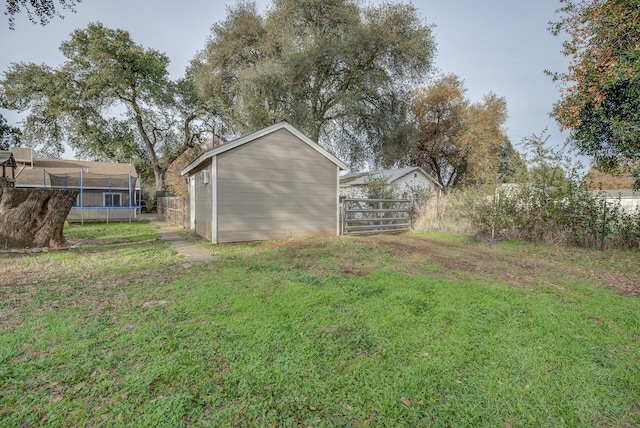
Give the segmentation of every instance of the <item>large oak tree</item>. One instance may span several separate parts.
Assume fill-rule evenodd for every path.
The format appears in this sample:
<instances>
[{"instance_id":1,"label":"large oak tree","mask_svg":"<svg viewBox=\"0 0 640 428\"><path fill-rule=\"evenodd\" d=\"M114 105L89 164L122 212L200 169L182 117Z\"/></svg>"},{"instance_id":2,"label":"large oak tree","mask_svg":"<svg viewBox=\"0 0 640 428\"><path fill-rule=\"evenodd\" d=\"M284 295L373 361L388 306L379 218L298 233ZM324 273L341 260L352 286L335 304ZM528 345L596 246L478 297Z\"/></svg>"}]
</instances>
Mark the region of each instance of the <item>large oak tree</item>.
<instances>
[{"instance_id":1,"label":"large oak tree","mask_svg":"<svg viewBox=\"0 0 640 428\"><path fill-rule=\"evenodd\" d=\"M402 118L401 101L410 90L424 81L432 69L435 46L431 26L424 24L413 5L386 3L379 6L364 6L356 0L274 0L272 6L262 15L253 3L242 2L229 9L226 20L213 25L211 37L204 49L193 61L193 70L201 93L224 110L232 130L238 133L248 132L283 119L287 120L313 139L330 148L345 160L353 164L375 154L376 144L403 128L381 122ZM397 113L388 115L380 112Z\"/></svg>"},{"instance_id":2,"label":"large oak tree","mask_svg":"<svg viewBox=\"0 0 640 428\"><path fill-rule=\"evenodd\" d=\"M212 134L215 117L197 95L194 83L189 74L178 80L169 80L167 68L170 59L160 52L137 45L126 31L109 29L98 23L92 23L85 29L74 30L70 40L60 45L66 61L58 68L28 63L13 63L0 83L5 108L30 112L24 123L23 140L47 151L52 155L60 154L67 143L82 156L91 159L127 162L133 160L142 171L149 169L155 179L155 191L164 190L166 173L169 167L185 150L197 147L206 135Z\"/></svg>"},{"instance_id":3,"label":"large oak tree","mask_svg":"<svg viewBox=\"0 0 640 428\"><path fill-rule=\"evenodd\" d=\"M552 24L551 30L554 35L565 34L570 36L564 44L563 52L570 60L568 72L552 74L561 85L562 91L560 99L554 108L553 115L563 128L570 130L570 139L582 154L593 156L604 171L614 171L618 166L632 164L640 159L640 45L640 0L561 0L562 6L558 11L560 18L558 22ZM640 170L636 170L637 185L640 182Z\"/></svg>"}]
</instances>

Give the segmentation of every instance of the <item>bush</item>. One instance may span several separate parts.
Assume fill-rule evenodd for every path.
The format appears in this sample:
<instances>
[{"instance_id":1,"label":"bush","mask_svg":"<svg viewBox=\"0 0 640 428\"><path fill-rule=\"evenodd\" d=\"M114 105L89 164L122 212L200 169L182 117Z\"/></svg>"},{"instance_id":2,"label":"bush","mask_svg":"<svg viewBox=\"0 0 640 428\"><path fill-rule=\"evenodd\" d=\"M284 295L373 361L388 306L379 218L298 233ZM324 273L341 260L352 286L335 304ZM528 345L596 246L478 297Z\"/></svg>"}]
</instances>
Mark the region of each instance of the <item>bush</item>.
<instances>
[{"instance_id":1,"label":"bush","mask_svg":"<svg viewBox=\"0 0 640 428\"><path fill-rule=\"evenodd\" d=\"M638 213L629 214L622 211L617 204L606 203L602 196L590 191L579 173L580 165L571 163L570 158L545 147L546 139L534 136L523 141L534 157L529 160L530 172L522 183L494 187L491 192L479 192L475 198L470 198L469 217L479 234L489 239L514 239L589 247L639 248L640 244L640 217Z\"/></svg>"},{"instance_id":2,"label":"bush","mask_svg":"<svg viewBox=\"0 0 640 428\"><path fill-rule=\"evenodd\" d=\"M631 249L640 248L640 212L626 213L620 209L620 203L607 203L603 196L590 191L579 173L581 165L572 163L569 157L545 147L546 138L534 136L525 139L524 143L530 154L528 174L517 183L480 187L450 194L433 204L428 204L416 224L417 228L431 230L435 229L463 233L475 234L483 239L499 240L506 239L523 240L584 247L601 247Z\"/></svg>"}]
</instances>

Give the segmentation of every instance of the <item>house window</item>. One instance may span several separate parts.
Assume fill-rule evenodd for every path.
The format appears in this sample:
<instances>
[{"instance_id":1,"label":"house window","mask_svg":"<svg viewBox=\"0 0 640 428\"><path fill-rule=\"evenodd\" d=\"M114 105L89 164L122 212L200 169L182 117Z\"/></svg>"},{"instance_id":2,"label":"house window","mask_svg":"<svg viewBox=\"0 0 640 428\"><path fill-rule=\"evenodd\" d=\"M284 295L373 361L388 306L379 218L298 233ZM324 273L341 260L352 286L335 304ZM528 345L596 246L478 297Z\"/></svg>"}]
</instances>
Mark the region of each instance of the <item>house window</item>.
<instances>
[{"instance_id":1,"label":"house window","mask_svg":"<svg viewBox=\"0 0 640 428\"><path fill-rule=\"evenodd\" d=\"M103 193L103 205L106 206L121 206L121 194L119 193Z\"/></svg>"}]
</instances>

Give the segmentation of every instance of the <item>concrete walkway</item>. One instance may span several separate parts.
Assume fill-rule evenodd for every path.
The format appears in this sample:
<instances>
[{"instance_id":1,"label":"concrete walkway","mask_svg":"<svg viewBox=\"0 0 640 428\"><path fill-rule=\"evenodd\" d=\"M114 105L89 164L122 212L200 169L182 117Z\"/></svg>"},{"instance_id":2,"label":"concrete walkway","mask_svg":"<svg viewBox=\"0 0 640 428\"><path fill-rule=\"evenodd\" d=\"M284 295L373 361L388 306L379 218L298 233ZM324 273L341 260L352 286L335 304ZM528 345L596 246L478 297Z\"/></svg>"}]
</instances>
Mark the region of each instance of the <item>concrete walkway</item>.
<instances>
[{"instance_id":1,"label":"concrete walkway","mask_svg":"<svg viewBox=\"0 0 640 428\"><path fill-rule=\"evenodd\" d=\"M190 243L176 232L183 229L176 228L162 221L154 220L154 221L160 228L158 232L161 239L170 243L185 260L184 266L187 267L197 264L217 260L218 257L205 250Z\"/></svg>"}]
</instances>

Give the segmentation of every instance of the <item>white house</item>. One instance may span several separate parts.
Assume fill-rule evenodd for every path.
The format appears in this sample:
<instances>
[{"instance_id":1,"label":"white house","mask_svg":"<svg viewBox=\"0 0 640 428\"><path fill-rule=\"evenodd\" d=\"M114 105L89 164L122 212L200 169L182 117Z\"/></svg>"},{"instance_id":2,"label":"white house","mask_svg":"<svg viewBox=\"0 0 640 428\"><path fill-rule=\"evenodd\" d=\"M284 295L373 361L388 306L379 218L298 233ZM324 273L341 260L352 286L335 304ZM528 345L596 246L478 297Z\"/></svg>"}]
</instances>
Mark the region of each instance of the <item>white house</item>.
<instances>
[{"instance_id":1,"label":"white house","mask_svg":"<svg viewBox=\"0 0 640 428\"><path fill-rule=\"evenodd\" d=\"M340 177L340 195L344 197L357 198L362 198L367 196L367 185L373 180L383 180L394 188L400 197L409 197L418 189L435 197L443 187L420 167L407 167L405 168L364 172L348 173Z\"/></svg>"},{"instance_id":2,"label":"white house","mask_svg":"<svg viewBox=\"0 0 640 428\"><path fill-rule=\"evenodd\" d=\"M635 191L631 189L620 189L618 190L610 190L594 191L593 193L601 199L605 199L608 204L617 205L619 202L619 209L623 212L629 214L640 212L640 191Z\"/></svg>"}]
</instances>

